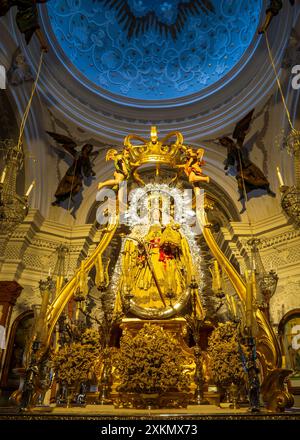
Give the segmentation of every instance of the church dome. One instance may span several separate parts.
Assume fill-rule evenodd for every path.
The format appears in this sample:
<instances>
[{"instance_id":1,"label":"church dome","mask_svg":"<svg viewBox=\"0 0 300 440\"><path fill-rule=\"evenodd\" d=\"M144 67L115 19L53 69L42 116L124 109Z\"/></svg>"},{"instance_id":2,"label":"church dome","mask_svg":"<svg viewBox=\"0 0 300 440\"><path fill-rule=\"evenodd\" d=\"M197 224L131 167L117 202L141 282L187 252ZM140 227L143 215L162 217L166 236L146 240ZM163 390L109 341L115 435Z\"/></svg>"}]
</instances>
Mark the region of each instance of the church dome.
<instances>
[{"instance_id":1,"label":"church dome","mask_svg":"<svg viewBox=\"0 0 300 440\"><path fill-rule=\"evenodd\" d=\"M48 29L51 43L56 53L68 68L71 74L92 91L113 101L125 100L133 105L140 101L165 105L172 100L176 100L178 105L188 103L210 95L236 76L249 60L258 43L257 29L262 9L262 0L211 0L207 1L171 0L160 1L156 0L53 0L47 4L50 25Z\"/></svg>"}]
</instances>

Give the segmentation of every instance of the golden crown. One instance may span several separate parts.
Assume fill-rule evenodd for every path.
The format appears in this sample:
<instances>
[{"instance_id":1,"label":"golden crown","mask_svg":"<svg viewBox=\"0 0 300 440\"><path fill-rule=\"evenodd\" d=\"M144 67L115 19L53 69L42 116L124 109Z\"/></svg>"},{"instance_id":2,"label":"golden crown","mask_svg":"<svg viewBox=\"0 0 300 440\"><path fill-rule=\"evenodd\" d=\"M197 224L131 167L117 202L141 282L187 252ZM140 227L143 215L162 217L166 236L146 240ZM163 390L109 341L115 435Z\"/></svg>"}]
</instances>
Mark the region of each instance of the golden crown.
<instances>
[{"instance_id":1,"label":"golden crown","mask_svg":"<svg viewBox=\"0 0 300 440\"><path fill-rule=\"evenodd\" d=\"M162 164L173 166L179 161L180 156L185 148L183 144L183 135L179 132L175 131L168 134L160 141L159 140L156 126L151 126L150 141L149 141L138 135L129 135L125 138L124 143L125 149L130 153L132 161L134 162L139 166L149 163ZM135 145L131 144L133 140L140 142L142 144ZM174 138L174 143L169 141Z\"/></svg>"}]
</instances>

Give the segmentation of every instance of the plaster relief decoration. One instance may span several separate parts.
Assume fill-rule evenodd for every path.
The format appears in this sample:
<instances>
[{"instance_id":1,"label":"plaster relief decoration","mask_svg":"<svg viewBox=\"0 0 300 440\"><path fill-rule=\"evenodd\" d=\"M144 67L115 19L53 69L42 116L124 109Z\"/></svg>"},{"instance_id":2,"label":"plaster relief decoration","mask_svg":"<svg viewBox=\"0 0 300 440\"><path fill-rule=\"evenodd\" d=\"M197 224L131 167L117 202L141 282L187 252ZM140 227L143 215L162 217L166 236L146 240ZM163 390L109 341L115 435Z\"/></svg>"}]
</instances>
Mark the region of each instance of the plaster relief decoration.
<instances>
[{"instance_id":1,"label":"plaster relief decoration","mask_svg":"<svg viewBox=\"0 0 300 440\"><path fill-rule=\"evenodd\" d=\"M52 0L48 5L48 13L53 33L57 40L54 44L58 43L66 56L68 68L72 62L71 70L84 75L89 87L97 86L112 94L125 96L129 98L149 100L162 100L185 97L215 84L222 79L237 65L254 40L260 17L262 0L202 1L172 1L164 2L144 0L138 2L129 0L120 2L104 1Z\"/></svg>"},{"instance_id":2,"label":"plaster relief decoration","mask_svg":"<svg viewBox=\"0 0 300 440\"><path fill-rule=\"evenodd\" d=\"M277 323L281 320L286 313L290 311L299 307L299 302L300 280L292 276L291 277L287 277L283 280L281 277L281 283L285 283L279 285L276 292L274 296L271 300L272 320Z\"/></svg>"},{"instance_id":3,"label":"plaster relief decoration","mask_svg":"<svg viewBox=\"0 0 300 440\"><path fill-rule=\"evenodd\" d=\"M7 75L7 78L10 85L15 86L21 85L25 82L30 82L34 80L30 66L27 63L25 58L19 46L14 53L12 59L11 65Z\"/></svg>"}]
</instances>

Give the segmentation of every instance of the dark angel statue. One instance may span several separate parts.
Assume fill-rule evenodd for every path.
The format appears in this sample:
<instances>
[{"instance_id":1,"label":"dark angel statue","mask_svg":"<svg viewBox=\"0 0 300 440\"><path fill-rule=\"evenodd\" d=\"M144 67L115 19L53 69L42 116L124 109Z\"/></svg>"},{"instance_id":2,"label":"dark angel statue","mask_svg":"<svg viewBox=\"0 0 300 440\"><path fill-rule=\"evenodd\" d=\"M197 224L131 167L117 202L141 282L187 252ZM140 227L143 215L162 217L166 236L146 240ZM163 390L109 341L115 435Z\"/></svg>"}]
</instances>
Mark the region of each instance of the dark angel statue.
<instances>
[{"instance_id":1,"label":"dark angel statue","mask_svg":"<svg viewBox=\"0 0 300 440\"><path fill-rule=\"evenodd\" d=\"M270 0L270 2L266 11L266 15L265 20L262 26L259 28L258 33L261 34L265 33L270 25L271 21L272 21L273 17L278 15L283 6L283 1L281 0ZM293 7L295 3L295 0L289 0L289 2Z\"/></svg>"},{"instance_id":2,"label":"dark angel statue","mask_svg":"<svg viewBox=\"0 0 300 440\"><path fill-rule=\"evenodd\" d=\"M0 17L6 15L12 7L17 7L16 22L20 32L24 34L25 38L26 44L29 44L33 35L35 33L41 45L41 49L46 52L48 51L46 40L40 28L38 15L38 11L37 4L45 3L49 0L0 0Z\"/></svg>"},{"instance_id":3,"label":"dark angel statue","mask_svg":"<svg viewBox=\"0 0 300 440\"><path fill-rule=\"evenodd\" d=\"M47 132L63 150L59 149L59 154L63 153L63 159L71 159L72 162L64 176L60 182L55 193L56 200L51 204L54 206L60 206L68 209L72 206L71 214L75 217L75 213L79 206L74 199L83 189L83 182L90 186L90 184L95 175L93 168L93 163L98 153L93 151L94 147L90 142L83 145L80 151L78 151L76 142L67 136L51 132ZM68 201L67 206L63 206L63 202Z\"/></svg>"},{"instance_id":4,"label":"dark angel statue","mask_svg":"<svg viewBox=\"0 0 300 440\"><path fill-rule=\"evenodd\" d=\"M254 110L253 108L242 120L238 122L233 133L232 137L235 141L228 137L223 137L218 140L221 145L227 148L227 158L224 163L224 170L226 171L226 175L234 175L238 183L239 201L241 201L242 207L241 213L245 212L245 191L247 195L254 190L263 190L273 197L275 197L275 193L271 191L269 182L263 173L249 158L249 152L245 147L243 148L245 138L249 130Z\"/></svg>"}]
</instances>

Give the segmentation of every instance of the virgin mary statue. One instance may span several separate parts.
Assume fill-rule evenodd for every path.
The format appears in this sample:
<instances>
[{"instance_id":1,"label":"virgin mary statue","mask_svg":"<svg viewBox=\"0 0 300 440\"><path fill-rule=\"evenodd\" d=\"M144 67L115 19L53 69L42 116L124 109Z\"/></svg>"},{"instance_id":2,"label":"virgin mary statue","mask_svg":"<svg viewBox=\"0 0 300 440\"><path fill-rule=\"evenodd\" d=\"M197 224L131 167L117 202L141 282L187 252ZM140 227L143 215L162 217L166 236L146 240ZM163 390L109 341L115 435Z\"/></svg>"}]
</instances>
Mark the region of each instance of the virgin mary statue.
<instances>
[{"instance_id":1,"label":"virgin mary statue","mask_svg":"<svg viewBox=\"0 0 300 440\"><path fill-rule=\"evenodd\" d=\"M180 306L187 302L189 295L191 282L195 273L188 241L183 234L179 225L172 221L165 226L161 224L159 210L151 214L153 220L145 233L141 234L137 225L125 241L121 264L121 275L118 288L120 297L128 295L132 298L131 308L132 312L143 317L168 317L176 312Z\"/></svg>"}]
</instances>

